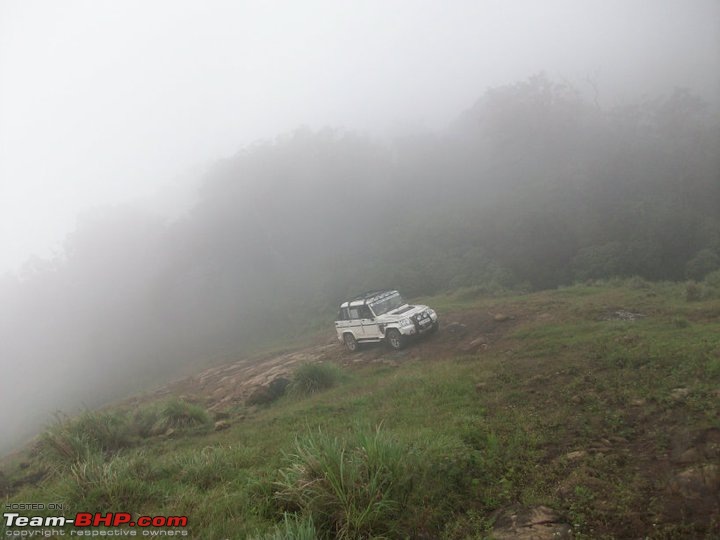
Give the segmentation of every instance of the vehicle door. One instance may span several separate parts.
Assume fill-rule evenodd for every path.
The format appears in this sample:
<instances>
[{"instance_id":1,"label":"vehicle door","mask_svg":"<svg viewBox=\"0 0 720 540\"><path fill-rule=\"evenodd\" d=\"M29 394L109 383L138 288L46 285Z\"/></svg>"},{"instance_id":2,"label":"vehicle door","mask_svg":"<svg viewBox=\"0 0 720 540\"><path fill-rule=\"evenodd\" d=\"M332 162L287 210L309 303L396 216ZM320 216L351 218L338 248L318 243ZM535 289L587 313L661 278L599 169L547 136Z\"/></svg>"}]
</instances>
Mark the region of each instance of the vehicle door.
<instances>
[{"instance_id":1,"label":"vehicle door","mask_svg":"<svg viewBox=\"0 0 720 540\"><path fill-rule=\"evenodd\" d=\"M359 306L349 306L348 309L349 319L347 328L352 331L357 340L361 340L367 337L364 332L363 317L365 315L361 308L366 308L366 306L357 305Z\"/></svg>"},{"instance_id":2,"label":"vehicle door","mask_svg":"<svg viewBox=\"0 0 720 540\"><path fill-rule=\"evenodd\" d=\"M359 310L360 319L362 324L364 337L368 339L379 339L383 337L378 324L375 319L370 309L367 305L362 305Z\"/></svg>"},{"instance_id":3,"label":"vehicle door","mask_svg":"<svg viewBox=\"0 0 720 540\"><path fill-rule=\"evenodd\" d=\"M338 336L342 337L343 333L350 328L353 323L350 319L348 308L346 307L340 309L336 319L335 324Z\"/></svg>"}]
</instances>

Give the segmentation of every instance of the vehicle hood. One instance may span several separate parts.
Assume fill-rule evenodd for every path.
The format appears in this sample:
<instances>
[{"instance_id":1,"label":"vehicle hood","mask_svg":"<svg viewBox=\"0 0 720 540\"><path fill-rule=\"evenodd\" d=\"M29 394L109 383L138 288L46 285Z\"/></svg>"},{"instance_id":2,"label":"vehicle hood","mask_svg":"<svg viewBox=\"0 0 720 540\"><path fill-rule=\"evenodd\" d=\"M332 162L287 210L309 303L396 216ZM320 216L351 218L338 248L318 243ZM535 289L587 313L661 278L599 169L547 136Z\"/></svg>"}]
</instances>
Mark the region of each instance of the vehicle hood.
<instances>
[{"instance_id":1,"label":"vehicle hood","mask_svg":"<svg viewBox=\"0 0 720 540\"><path fill-rule=\"evenodd\" d=\"M424 305L410 305L406 304L398 308L385 314L376 317L376 321L382 323L396 322L402 319L408 318L428 310L428 306Z\"/></svg>"}]
</instances>

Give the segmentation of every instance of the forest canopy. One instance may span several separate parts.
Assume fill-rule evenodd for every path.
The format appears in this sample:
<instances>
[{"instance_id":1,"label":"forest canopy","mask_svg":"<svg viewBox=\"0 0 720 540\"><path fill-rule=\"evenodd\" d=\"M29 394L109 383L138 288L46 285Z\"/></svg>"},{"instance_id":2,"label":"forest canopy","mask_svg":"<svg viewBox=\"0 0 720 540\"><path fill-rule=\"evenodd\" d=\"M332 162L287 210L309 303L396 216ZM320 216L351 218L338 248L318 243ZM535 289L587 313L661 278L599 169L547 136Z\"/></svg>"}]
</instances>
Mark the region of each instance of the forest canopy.
<instances>
[{"instance_id":1,"label":"forest canopy","mask_svg":"<svg viewBox=\"0 0 720 540\"><path fill-rule=\"evenodd\" d=\"M37 402L55 404L84 383L72 371L91 365L105 373L104 384L88 402L121 395L134 383L200 359L222 360L315 320L330 324L337 304L350 294L377 288L399 288L409 297L469 286L537 290L593 279L636 275L651 280L699 279L720 267L720 125L710 106L685 89L607 110L569 85L538 75L522 82L491 89L441 133L422 132L384 141L341 129L300 130L246 148L215 165L201 181L196 204L181 218L169 223L130 208L103 209L80 223L66 243L64 257L27 265L21 278L0 280L0 342L19 369L13 376L39 376L38 388L57 387L56 395L38 389Z\"/></svg>"}]
</instances>

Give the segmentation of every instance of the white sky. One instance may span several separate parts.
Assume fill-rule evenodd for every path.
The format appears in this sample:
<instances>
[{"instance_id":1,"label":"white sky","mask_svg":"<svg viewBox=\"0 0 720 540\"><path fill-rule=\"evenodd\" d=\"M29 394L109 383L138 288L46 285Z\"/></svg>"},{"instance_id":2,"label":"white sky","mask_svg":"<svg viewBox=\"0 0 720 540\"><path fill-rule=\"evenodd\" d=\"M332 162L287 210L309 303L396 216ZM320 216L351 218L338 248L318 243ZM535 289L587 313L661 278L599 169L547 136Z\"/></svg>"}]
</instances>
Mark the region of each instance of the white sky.
<instances>
[{"instance_id":1,"label":"white sky","mask_svg":"<svg viewBox=\"0 0 720 540\"><path fill-rule=\"evenodd\" d=\"M61 0L0 0L0 273L17 270L30 254L45 256L57 251L83 209L103 204L148 199L171 207L197 169L260 138L269 138L303 125L316 129L329 125L382 134L413 126L438 129L481 96L487 87L517 82L541 70L582 88L588 76L598 83L602 106L639 93L657 95L678 86L694 88L707 99L720 97L720 4L717 0L483 1L356 0L297 1Z\"/></svg>"}]
</instances>

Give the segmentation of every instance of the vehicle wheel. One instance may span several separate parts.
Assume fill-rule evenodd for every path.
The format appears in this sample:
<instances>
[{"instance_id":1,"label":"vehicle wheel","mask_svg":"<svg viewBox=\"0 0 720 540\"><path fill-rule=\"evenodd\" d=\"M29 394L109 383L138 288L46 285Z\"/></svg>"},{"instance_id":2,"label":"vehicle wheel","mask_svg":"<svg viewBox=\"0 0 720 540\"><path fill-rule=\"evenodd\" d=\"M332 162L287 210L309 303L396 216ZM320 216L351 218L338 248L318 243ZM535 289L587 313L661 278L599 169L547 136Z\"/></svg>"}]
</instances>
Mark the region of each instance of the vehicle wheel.
<instances>
[{"instance_id":1,"label":"vehicle wheel","mask_svg":"<svg viewBox=\"0 0 720 540\"><path fill-rule=\"evenodd\" d=\"M353 352L357 352L359 344L351 333L345 333L343 337L344 343L348 351Z\"/></svg>"},{"instance_id":2,"label":"vehicle wheel","mask_svg":"<svg viewBox=\"0 0 720 540\"><path fill-rule=\"evenodd\" d=\"M398 350L402 349L404 345L404 340L402 334L395 328L387 330L386 335L386 339L388 343L393 349Z\"/></svg>"},{"instance_id":3,"label":"vehicle wheel","mask_svg":"<svg viewBox=\"0 0 720 540\"><path fill-rule=\"evenodd\" d=\"M431 334L433 334L437 332L439 328L439 322L437 321L433 323L430 331L428 332Z\"/></svg>"}]
</instances>

